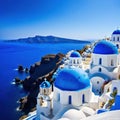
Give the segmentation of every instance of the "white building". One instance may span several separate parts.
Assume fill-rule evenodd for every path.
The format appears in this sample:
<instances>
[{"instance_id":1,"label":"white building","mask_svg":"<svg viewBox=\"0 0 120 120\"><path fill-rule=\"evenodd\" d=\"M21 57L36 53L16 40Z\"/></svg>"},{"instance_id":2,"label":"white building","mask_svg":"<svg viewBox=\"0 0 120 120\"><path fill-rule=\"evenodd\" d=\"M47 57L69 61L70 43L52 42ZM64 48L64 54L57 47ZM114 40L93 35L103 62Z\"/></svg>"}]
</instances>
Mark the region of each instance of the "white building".
<instances>
[{"instance_id":1,"label":"white building","mask_svg":"<svg viewBox=\"0 0 120 120\"><path fill-rule=\"evenodd\" d=\"M36 119L40 120L41 117L41 120L42 120L41 116L43 115L44 116L42 117L51 115L52 111L52 97L53 97L52 93L52 89L51 84L47 81L46 80L40 84L40 91L37 98L37 107L36 105L37 109L37 118Z\"/></svg>"},{"instance_id":2,"label":"white building","mask_svg":"<svg viewBox=\"0 0 120 120\"><path fill-rule=\"evenodd\" d=\"M37 103L37 119L40 120L56 120L62 117L63 114L69 110L74 109L72 110L78 109L85 104L89 104L90 103L93 96L94 96L92 92L92 88L89 77L88 76L86 72L85 72L81 69L77 67L69 67L71 68L66 67L62 69L57 73L53 87L54 91L53 95L51 91L51 86L49 82L48 81L44 81L40 86L40 93L38 94ZM96 103L98 104L98 100ZM91 102L94 103L94 101ZM84 114L83 116L85 116Z\"/></svg>"},{"instance_id":3,"label":"white building","mask_svg":"<svg viewBox=\"0 0 120 120\"><path fill-rule=\"evenodd\" d=\"M117 47L112 43L108 41L104 40L103 40L99 42L98 42L93 49L92 58L91 57L90 71L89 75L91 80L92 85L92 89L95 94L101 94L103 91L103 85L108 82L112 80L120 79L120 65L119 67L120 63L119 54Z\"/></svg>"},{"instance_id":4,"label":"white building","mask_svg":"<svg viewBox=\"0 0 120 120\"><path fill-rule=\"evenodd\" d=\"M87 75L84 71L79 68L65 68L59 72L54 83L54 100L60 102L62 104L66 105L70 104L77 107L81 105L86 102L89 102L90 100L91 92L91 88L90 81Z\"/></svg>"},{"instance_id":5,"label":"white building","mask_svg":"<svg viewBox=\"0 0 120 120\"><path fill-rule=\"evenodd\" d=\"M69 66L67 67L73 66L81 68L83 67L82 58L79 52L78 52L74 50L70 50L72 51L68 52L66 56L67 60L65 62L65 66Z\"/></svg>"},{"instance_id":6,"label":"white building","mask_svg":"<svg viewBox=\"0 0 120 120\"><path fill-rule=\"evenodd\" d=\"M116 45L120 50L120 30L118 29L114 31L111 36L111 41L116 44Z\"/></svg>"}]
</instances>

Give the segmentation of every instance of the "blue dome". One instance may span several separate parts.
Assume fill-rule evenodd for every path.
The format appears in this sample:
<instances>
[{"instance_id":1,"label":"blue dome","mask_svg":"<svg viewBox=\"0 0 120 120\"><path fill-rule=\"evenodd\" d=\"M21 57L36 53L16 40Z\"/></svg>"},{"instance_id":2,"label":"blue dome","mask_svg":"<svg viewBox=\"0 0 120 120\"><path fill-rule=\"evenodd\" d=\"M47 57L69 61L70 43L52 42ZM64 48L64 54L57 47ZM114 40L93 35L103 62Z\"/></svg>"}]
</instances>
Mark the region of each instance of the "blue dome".
<instances>
[{"instance_id":1,"label":"blue dome","mask_svg":"<svg viewBox=\"0 0 120 120\"><path fill-rule=\"evenodd\" d=\"M51 84L47 81L43 81L40 85L41 88L50 88Z\"/></svg>"},{"instance_id":2,"label":"blue dome","mask_svg":"<svg viewBox=\"0 0 120 120\"><path fill-rule=\"evenodd\" d=\"M73 51L70 56L71 57L81 57L80 53L76 51Z\"/></svg>"},{"instance_id":3,"label":"blue dome","mask_svg":"<svg viewBox=\"0 0 120 120\"><path fill-rule=\"evenodd\" d=\"M118 54L118 50L116 46L112 43L108 41L104 40L103 40L99 42L95 45L95 46L93 50L93 53L98 54Z\"/></svg>"},{"instance_id":4,"label":"blue dome","mask_svg":"<svg viewBox=\"0 0 120 120\"><path fill-rule=\"evenodd\" d=\"M111 34L120 34L120 30L116 30Z\"/></svg>"},{"instance_id":5,"label":"blue dome","mask_svg":"<svg viewBox=\"0 0 120 120\"><path fill-rule=\"evenodd\" d=\"M56 77L56 79L54 83L54 85L58 88L62 90L73 91L75 91L83 89L90 87L90 81L86 72L85 73L82 69L78 68L73 68L75 69L69 68L65 68L61 70Z\"/></svg>"}]
</instances>

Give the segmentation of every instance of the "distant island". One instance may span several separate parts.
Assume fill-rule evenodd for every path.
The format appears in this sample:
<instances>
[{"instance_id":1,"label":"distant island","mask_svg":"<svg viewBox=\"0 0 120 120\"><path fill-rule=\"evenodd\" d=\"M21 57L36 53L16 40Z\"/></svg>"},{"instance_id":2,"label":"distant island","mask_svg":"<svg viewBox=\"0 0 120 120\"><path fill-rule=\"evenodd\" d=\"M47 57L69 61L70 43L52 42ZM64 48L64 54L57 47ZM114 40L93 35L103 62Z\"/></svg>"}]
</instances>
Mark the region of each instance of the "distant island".
<instances>
[{"instance_id":1,"label":"distant island","mask_svg":"<svg viewBox=\"0 0 120 120\"><path fill-rule=\"evenodd\" d=\"M13 42L28 43L84 43L82 42L86 43L90 43L91 41L82 40L78 40L74 39L64 38L53 36L39 36L37 35L34 37L23 38L12 40L5 40L5 42Z\"/></svg>"}]
</instances>

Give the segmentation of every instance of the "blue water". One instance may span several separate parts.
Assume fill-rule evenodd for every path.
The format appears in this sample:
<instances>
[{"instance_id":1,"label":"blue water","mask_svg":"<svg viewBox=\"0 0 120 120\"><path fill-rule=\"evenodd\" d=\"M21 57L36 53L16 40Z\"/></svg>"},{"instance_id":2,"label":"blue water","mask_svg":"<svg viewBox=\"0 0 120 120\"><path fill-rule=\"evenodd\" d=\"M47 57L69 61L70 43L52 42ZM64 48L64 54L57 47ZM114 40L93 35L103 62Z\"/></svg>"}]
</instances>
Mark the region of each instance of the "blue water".
<instances>
[{"instance_id":1,"label":"blue water","mask_svg":"<svg viewBox=\"0 0 120 120\"><path fill-rule=\"evenodd\" d=\"M23 79L25 78L25 74L18 74L17 70L16 72L15 70L18 66L18 65L22 64L24 67L28 67L29 68L31 64L36 63L34 62L40 61L41 57L47 54L52 53L52 54L60 52L65 53L66 53L70 50L74 49L79 49L84 48L82 47L86 45L84 44L73 43L57 44L33 44L15 43L0 43L0 120L18 120L21 114L18 112L16 112L16 108L20 105L16 102L20 97L22 97L26 94L24 90L19 86L13 85L10 83L12 82L14 78L18 76L19 78Z\"/></svg>"}]
</instances>

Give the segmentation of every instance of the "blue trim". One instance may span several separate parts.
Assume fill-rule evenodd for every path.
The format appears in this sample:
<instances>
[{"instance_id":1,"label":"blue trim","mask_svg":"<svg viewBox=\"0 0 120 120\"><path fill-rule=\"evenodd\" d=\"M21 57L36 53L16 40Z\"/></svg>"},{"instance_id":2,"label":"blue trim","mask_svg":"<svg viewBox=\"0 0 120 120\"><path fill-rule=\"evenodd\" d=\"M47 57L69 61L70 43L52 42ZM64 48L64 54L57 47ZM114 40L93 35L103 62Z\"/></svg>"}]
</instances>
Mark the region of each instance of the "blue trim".
<instances>
[{"instance_id":1,"label":"blue trim","mask_svg":"<svg viewBox=\"0 0 120 120\"><path fill-rule=\"evenodd\" d=\"M102 112L107 112L109 110L103 109L99 109L97 112L97 114L104 113Z\"/></svg>"},{"instance_id":2,"label":"blue trim","mask_svg":"<svg viewBox=\"0 0 120 120\"><path fill-rule=\"evenodd\" d=\"M99 73L95 73L91 75L90 74L90 79L94 77L98 77L97 76L102 78L106 81L111 80L111 78L105 74L103 73L101 73L97 72Z\"/></svg>"},{"instance_id":3,"label":"blue trim","mask_svg":"<svg viewBox=\"0 0 120 120\"><path fill-rule=\"evenodd\" d=\"M90 67L91 69L97 66L103 68L101 69L105 68L107 71L112 72L113 72L116 67L113 66L107 67L100 65L95 65L92 63L90 63Z\"/></svg>"},{"instance_id":4,"label":"blue trim","mask_svg":"<svg viewBox=\"0 0 120 120\"><path fill-rule=\"evenodd\" d=\"M115 100L115 102L110 109L110 111L115 110L120 110L120 95L116 95Z\"/></svg>"}]
</instances>

